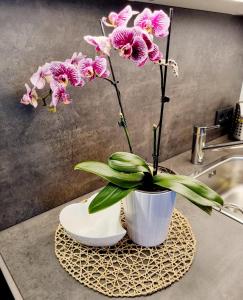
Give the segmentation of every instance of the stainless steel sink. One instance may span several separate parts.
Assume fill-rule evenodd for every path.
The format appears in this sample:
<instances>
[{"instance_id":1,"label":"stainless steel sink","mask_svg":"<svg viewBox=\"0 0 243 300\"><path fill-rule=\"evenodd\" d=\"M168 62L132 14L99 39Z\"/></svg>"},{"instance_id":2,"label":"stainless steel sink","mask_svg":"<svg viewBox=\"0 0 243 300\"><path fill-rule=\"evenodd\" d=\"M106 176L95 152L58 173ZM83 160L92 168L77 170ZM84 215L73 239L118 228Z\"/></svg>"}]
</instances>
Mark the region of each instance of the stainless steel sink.
<instances>
[{"instance_id":1,"label":"stainless steel sink","mask_svg":"<svg viewBox=\"0 0 243 300\"><path fill-rule=\"evenodd\" d=\"M228 156L224 157L205 167L198 172L193 174L194 177L206 184L221 195L224 200L224 206L222 209L214 208L229 217L243 224L243 156L238 156Z\"/></svg>"}]
</instances>

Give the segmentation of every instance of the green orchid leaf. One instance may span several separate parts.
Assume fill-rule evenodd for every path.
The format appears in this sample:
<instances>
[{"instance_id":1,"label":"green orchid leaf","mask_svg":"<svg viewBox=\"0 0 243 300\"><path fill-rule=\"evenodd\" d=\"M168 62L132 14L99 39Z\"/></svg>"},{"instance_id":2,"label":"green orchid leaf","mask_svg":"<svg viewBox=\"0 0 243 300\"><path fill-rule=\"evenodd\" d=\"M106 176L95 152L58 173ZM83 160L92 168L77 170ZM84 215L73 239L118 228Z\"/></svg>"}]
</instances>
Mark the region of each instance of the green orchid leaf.
<instances>
[{"instance_id":1,"label":"green orchid leaf","mask_svg":"<svg viewBox=\"0 0 243 300\"><path fill-rule=\"evenodd\" d=\"M167 180L172 180L182 184L204 198L219 203L221 206L224 203L222 197L217 193L206 185L192 177L180 175L174 175L165 173L158 175L161 177L169 179ZM156 182L156 175L154 179Z\"/></svg>"},{"instance_id":2,"label":"green orchid leaf","mask_svg":"<svg viewBox=\"0 0 243 300\"><path fill-rule=\"evenodd\" d=\"M155 184L162 187L167 188L178 193L179 194L183 196L191 202L206 212L210 214L213 206L222 206L216 201L215 201L208 199L206 193L204 197L197 193L195 189L193 190L186 186L172 179L165 178L165 177L160 175L156 175L155 177L154 175L154 184Z\"/></svg>"},{"instance_id":3,"label":"green orchid leaf","mask_svg":"<svg viewBox=\"0 0 243 300\"><path fill-rule=\"evenodd\" d=\"M108 164L112 169L113 169L120 172L130 173L143 172L149 172L147 168L143 166L139 165L134 165L133 163L120 161L118 160L110 159L109 157Z\"/></svg>"},{"instance_id":4,"label":"green orchid leaf","mask_svg":"<svg viewBox=\"0 0 243 300\"><path fill-rule=\"evenodd\" d=\"M128 174L116 171L106 164L100 162L90 161L86 161L88 162L83 162L76 165L74 169L76 170L80 170L92 173L99 176L116 185L123 188L132 188L140 185L143 179L144 175L142 172L132 173Z\"/></svg>"},{"instance_id":5,"label":"green orchid leaf","mask_svg":"<svg viewBox=\"0 0 243 300\"><path fill-rule=\"evenodd\" d=\"M89 206L89 213L94 213L109 207L110 206L116 203L121 200L134 190L135 189L124 189L115 185L111 183L109 183L106 187L101 190L92 201Z\"/></svg>"},{"instance_id":6,"label":"green orchid leaf","mask_svg":"<svg viewBox=\"0 0 243 300\"><path fill-rule=\"evenodd\" d=\"M131 153L125 152L115 152L109 157L108 162L109 166L118 171L127 172L125 173L142 172L151 172L150 169L145 160L137 155Z\"/></svg>"},{"instance_id":7,"label":"green orchid leaf","mask_svg":"<svg viewBox=\"0 0 243 300\"><path fill-rule=\"evenodd\" d=\"M176 192L181 195L193 202L200 204L198 205L207 206L213 206L214 204L214 202L202 197L190 189L183 185L177 182L168 180L167 179L163 179L160 181L155 182L156 185L169 189Z\"/></svg>"}]
</instances>

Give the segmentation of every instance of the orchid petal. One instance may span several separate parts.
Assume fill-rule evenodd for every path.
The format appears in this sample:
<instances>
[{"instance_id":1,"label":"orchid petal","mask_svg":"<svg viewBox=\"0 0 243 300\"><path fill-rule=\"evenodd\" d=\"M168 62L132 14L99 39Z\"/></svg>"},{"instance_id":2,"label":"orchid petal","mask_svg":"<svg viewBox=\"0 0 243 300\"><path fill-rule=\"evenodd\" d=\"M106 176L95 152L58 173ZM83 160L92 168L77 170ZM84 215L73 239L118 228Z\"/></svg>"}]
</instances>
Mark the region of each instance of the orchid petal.
<instances>
[{"instance_id":1,"label":"orchid petal","mask_svg":"<svg viewBox=\"0 0 243 300\"><path fill-rule=\"evenodd\" d=\"M102 75L106 72L107 66L107 62L105 58L97 56L95 59L94 64L93 62L93 67L95 72L98 77L102 77Z\"/></svg>"},{"instance_id":2,"label":"orchid petal","mask_svg":"<svg viewBox=\"0 0 243 300\"><path fill-rule=\"evenodd\" d=\"M146 29L147 25L149 24L146 22L150 20L152 16L152 12L149 8L145 8L141 13L137 15L134 21L134 26L138 26L142 28L142 29Z\"/></svg>"},{"instance_id":3,"label":"orchid petal","mask_svg":"<svg viewBox=\"0 0 243 300\"><path fill-rule=\"evenodd\" d=\"M113 27L116 27L116 23L118 18L118 14L114 12L110 12L108 16L108 19L110 23Z\"/></svg>"},{"instance_id":4,"label":"orchid petal","mask_svg":"<svg viewBox=\"0 0 243 300\"><path fill-rule=\"evenodd\" d=\"M81 60L79 66L81 69L86 67L92 65L93 61L92 58L85 58Z\"/></svg>"},{"instance_id":5,"label":"orchid petal","mask_svg":"<svg viewBox=\"0 0 243 300\"><path fill-rule=\"evenodd\" d=\"M79 85L80 81L81 80L80 75L77 69L72 64L68 64L66 67L66 73L68 77L68 81L69 80L71 85L75 86Z\"/></svg>"},{"instance_id":6,"label":"orchid petal","mask_svg":"<svg viewBox=\"0 0 243 300\"><path fill-rule=\"evenodd\" d=\"M145 61L148 57L148 51L147 46L144 40L140 37L136 37L134 38L133 47L133 51L131 56L131 60L135 62L138 66L139 65Z\"/></svg>"},{"instance_id":7,"label":"orchid petal","mask_svg":"<svg viewBox=\"0 0 243 300\"><path fill-rule=\"evenodd\" d=\"M114 25L113 25L109 22L107 17L102 17L102 19L101 19L104 25L106 25L108 27L114 27Z\"/></svg>"},{"instance_id":8,"label":"orchid petal","mask_svg":"<svg viewBox=\"0 0 243 300\"><path fill-rule=\"evenodd\" d=\"M53 80L50 82L50 87L52 91L56 90L60 85L61 84L57 81Z\"/></svg>"},{"instance_id":9,"label":"orchid petal","mask_svg":"<svg viewBox=\"0 0 243 300\"><path fill-rule=\"evenodd\" d=\"M138 12L137 11L133 11L131 6L129 5L128 4L125 8L118 13L116 22L116 26L126 26L129 21L133 15L138 14Z\"/></svg>"},{"instance_id":10,"label":"orchid petal","mask_svg":"<svg viewBox=\"0 0 243 300\"><path fill-rule=\"evenodd\" d=\"M51 74L50 69L50 63L46 63L40 68L42 68L43 76L45 77Z\"/></svg>"},{"instance_id":11,"label":"orchid petal","mask_svg":"<svg viewBox=\"0 0 243 300\"><path fill-rule=\"evenodd\" d=\"M149 51L153 49L153 42L151 36L152 35L149 35L145 30L142 34L142 37L145 42L147 46L148 50Z\"/></svg>"},{"instance_id":12,"label":"orchid petal","mask_svg":"<svg viewBox=\"0 0 243 300\"><path fill-rule=\"evenodd\" d=\"M120 55L121 56L125 58L130 58L130 57L132 53L132 46L131 44L127 44L125 45L121 48L119 53Z\"/></svg>"},{"instance_id":13,"label":"orchid petal","mask_svg":"<svg viewBox=\"0 0 243 300\"><path fill-rule=\"evenodd\" d=\"M149 55L149 59L154 62L158 62L163 58L163 54L160 51L158 45L154 44L153 43L153 47L152 51L150 51L148 55Z\"/></svg>"},{"instance_id":14,"label":"orchid petal","mask_svg":"<svg viewBox=\"0 0 243 300\"><path fill-rule=\"evenodd\" d=\"M37 99L38 101L38 96L36 92L35 87L31 89L28 84L25 84L26 89L26 93L23 96L20 102L21 103L25 105L29 105L29 104L35 107L36 108L38 104Z\"/></svg>"},{"instance_id":15,"label":"orchid petal","mask_svg":"<svg viewBox=\"0 0 243 300\"><path fill-rule=\"evenodd\" d=\"M71 58L72 59L66 59L65 62L70 64L75 65L77 66L79 63L84 57L84 56L80 51L79 53L75 52L74 52Z\"/></svg>"},{"instance_id":16,"label":"orchid petal","mask_svg":"<svg viewBox=\"0 0 243 300\"><path fill-rule=\"evenodd\" d=\"M38 105L37 98L32 98L31 104L35 109Z\"/></svg>"},{"instance_id":17,"label":"orchid petal","mask_svg":"<svg viewBox=\"0 0 243 300\"><path fill-rule=\"evenodd\" d=\"M35 87L39 89L43 89L45 85L45 81L46 77L50 75L50 65L51 64L47 63L42 66L38 68L37 72L32 75L30 79L31 82L34 86Z\"/></svg>"},{"instance_id":18,"label":"orchid petal","mask_svg":"<svg viewBox=\"0 0 243 300\"><path fill-rule=\"evenodd\" d=\"M168 30L170 23L170 19L166 13L164 11L160 10L158 11L154 11L152 18L153 32L156 37L165 37L169 34Z\"/></svg>"},{"instance_id":19,"label":"orchid petal","mask_svg":"<svg viewBox=\"0 0 243 300\"><path fill-rule=\"evenodd\" d=\"M110 72L111 71L107 70L99 77L104 78L108 78L110 76Z\"/></svg>"},{"instance_id":20,"label":"orchid petal","mask_svg":"<svg viewBox=\"0 0 243 300\"><path fill-rule=\"evenodd\" d=\"M112 46L116 49L120 49L124 46L128 44L132 44L134 36L133 31L131 28L121 27L117 27L119 28L114 29L111 35L110 35Z\"/></svg>"},{"instance_id":21,"label":"orchid petal","mask_svg":"<svg viewBox=\"0 0 243 300\"><path fill-rule=\"evenodd\" d=\"M50 103L50 106L56 107L58 103L58 97L57 90L56 90L52 92L52 99Z\"/></svg>"},{"instance_id":22,"label":"orchid petal","mask_svg":"<svg viewBox=\"0 0 243 300\"><path fill-rule=\"evenodd\" d=\"M93 36L87 35L89 36L84 36L84 40L89 44L95 47L95 49L97 52L101 52L109 56L110 54L111 47L110 40L108 37L102 36Z\"/></svg>"},{"instance_id":23,"label":"orchid petal","mask_svg":"<svg viewBox=\"0 0 243 300\"><path fill-rule=\"evenodd\" d=\"M95 77L95 73L93 67L94 66L87 66L83 71L83 77L89 80L93 80Z\"/></svg>"},{"instance_id":24,"label":"orchid petal","mask_svg":"<svg viewBox=\"0 0 243 300\"><path fill-rule=\"evenodd\" d=\"M148 59L148 57L146 58L138 64L138 67L143 67L147 61Z\"/></svg>"},{"instance_id":25,"label":"orchid petal","mask_svg":"<svg viewBox=\"0 0 243 300\"><path fill-rule=\"evenodd\" d=\"M31 89L27 83L25 83L26 93L26 94L30 94L31 93Z\"/></svg>"},{"instance_id":26,"label":"orchid petal","mask_svg":"<svg viewBox=\"0 0 243 300\"><path fill-rule=\"evenodd\" d=\"M31 90L29 86L27 85L29 84L25 84L26 90L27 90L26 94L24 94L20 102L20 103L25 105L29 105L31 101L29 95Z\"/></svg>"},{"instance_id":27,"label":"orchid petal","mask_svg":"<svg viewBox=\"0 0 243 300\"><path fill-rule=\"evenodd\" d=\"M45 80L42 76L41 74L42 70L41 72L41 67L39 67L36 73L35 73L31 76L30 80L33 85L39 89L43 89L45 85Z\"/></svg>"}]
</instances>

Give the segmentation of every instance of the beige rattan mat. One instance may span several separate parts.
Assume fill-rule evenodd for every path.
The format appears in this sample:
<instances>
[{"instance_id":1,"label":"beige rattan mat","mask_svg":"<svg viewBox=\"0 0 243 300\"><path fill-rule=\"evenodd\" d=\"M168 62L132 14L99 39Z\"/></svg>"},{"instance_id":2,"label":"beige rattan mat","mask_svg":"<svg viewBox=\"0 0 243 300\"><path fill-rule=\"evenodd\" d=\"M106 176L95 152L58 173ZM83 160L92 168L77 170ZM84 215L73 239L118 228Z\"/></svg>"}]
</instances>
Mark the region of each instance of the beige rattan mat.
<instances>
[{"instance_id":1,"label":"beige rattan mat","mask_svg":"<svg viewBox=\"0 0 243 300\"><path fill-rule=\"evenodd\" d=\"M196 241L187 219L175 208L167 240L161 245L157 247L146 248L137 245L130 241L126 235L119 243L114 246L101 248L82 245L70 238L61 225L58 226L55 236L55 252L58 259L63 268L72 276L81 283L107 296L120 297L128 297L145 295L150 294L166 287L179 280L189 269L192 263L195 252L196 245Z\"/></svg>"}]
</instances>

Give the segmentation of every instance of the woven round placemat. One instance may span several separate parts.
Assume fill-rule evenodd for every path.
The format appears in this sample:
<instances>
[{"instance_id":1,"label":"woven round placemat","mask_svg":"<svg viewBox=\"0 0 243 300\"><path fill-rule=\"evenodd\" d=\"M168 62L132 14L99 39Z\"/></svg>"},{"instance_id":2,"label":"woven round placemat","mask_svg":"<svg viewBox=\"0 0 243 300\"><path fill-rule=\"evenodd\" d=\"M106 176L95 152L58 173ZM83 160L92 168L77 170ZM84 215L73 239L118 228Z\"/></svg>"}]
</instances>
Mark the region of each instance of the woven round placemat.
<instances>
[{"instance_id":1,"label":"woven round placemat","mask_svg":"<svg viewBox=\"0 0 243 300\"><path fill-rule=\"evenodd\" d=\"M179 280L189 269L192 263L196 247L196 240L187 219L175 208L173 215L169 231L168 237L164 243L159 246L147 248L136 245L129 239L127 235L117 244L111 247L91 247L83 245L73 240L65 231L63 227L59 225L55 234L55 252L58 259L63 268L73 277L81 283L107 296L120 297L131 297L151 294L170 285L174 282Z\"/></svg>"}]
</instances>

